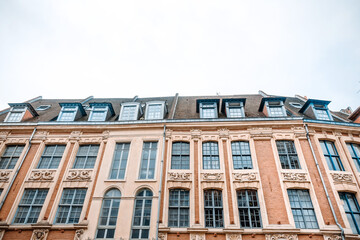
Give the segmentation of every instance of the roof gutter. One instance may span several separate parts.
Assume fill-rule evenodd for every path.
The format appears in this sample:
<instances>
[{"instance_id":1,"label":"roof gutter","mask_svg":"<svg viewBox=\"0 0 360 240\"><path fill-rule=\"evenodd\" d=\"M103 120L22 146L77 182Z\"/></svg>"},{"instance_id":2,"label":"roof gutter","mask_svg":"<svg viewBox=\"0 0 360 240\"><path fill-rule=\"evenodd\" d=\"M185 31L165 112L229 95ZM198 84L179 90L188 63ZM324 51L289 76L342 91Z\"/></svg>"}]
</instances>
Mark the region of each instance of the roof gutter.
<instances>
[{"instance_id":1,"label":"roof gutter","mask_svg":"<svg viewBox=\"0 0 360 240\"><path fill-rule=\"evenodd\" d=\"M0 210L1 210L9 192L21 168L28 153L30 149L32 144L31 142L34 135L37 129L35 127L29 139L29 143L26 152L23 157L20 164L17 169L11 181L3 199L0 204Z\"/></svg>"},{"instance_id":2,"label":"roof gutter","mask_svg":"<svg viewBox=\"0 0 360 240\"><path fill-rule=\"evenodd\" d=\"M160 239L159 238L159 232L160 214L161 201L162 185L163 173L164 175L163 167L165 154L165 150L166 132L166 125L164 124L163 136L163 140L162 155L160 166L160 179L158 195L158 206L156 230L156 240Z\"/></svg>"},{"instance_id":3,"label":"roof gutter","mask_svg":"<svg viewBox=\"0 0 360 240\"><path fill-rule=\"evenodd\" d=\"M344 230L342 226L339 223L333 207L331 200L326 187L322 174L320 169L319 164L314 151L309 134L307 124L304 124L304 125L306 132L306 136L310 146L312 154L316 164L317 170L319 174L327 199L331 209L332 214L334 218L336 225L340 228L341 232L341 236L342 240L345 240Z\"/></svg>"}]
</instances>

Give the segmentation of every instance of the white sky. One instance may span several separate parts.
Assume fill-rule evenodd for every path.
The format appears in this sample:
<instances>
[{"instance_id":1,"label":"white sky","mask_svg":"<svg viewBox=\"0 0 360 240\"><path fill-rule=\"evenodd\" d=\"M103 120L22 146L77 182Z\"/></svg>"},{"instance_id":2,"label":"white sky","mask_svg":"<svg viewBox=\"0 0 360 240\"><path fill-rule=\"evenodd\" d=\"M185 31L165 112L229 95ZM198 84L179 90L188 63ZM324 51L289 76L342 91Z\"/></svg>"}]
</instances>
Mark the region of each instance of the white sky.
<instances>
[{"instance_id":1,"label":"white sky","mask_svg":"<svg viewBox=\"0 0 360 240\"><path fill-rule=\"evenodd\" d=\"M269 94L292 96L298 94L318 99L331 100L330 109L337 110L350 106L355 110L360 104L360 0L285 0L281 1L257 0L242 1L184 0L172 1L134 0L130 1L53 0L0 0L0 109L6 108L8 102L22 102L40 95L46 98L85 98L91 95L96 97L171 96L177 92L181 95L254 94L260 89Z\"/></svg>"}]
</instances>

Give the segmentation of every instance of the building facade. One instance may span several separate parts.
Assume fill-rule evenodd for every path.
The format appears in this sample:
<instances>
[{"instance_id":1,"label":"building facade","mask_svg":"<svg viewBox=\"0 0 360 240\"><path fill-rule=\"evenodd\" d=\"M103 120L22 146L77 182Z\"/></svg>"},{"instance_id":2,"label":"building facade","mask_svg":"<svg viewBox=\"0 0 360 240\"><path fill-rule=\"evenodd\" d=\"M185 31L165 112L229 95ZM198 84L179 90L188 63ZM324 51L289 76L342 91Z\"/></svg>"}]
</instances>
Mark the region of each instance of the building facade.
<instances>
[{"instance_id":1,"label":"building facade","mask_svg":"<svg viewBox=\"0 0 360 240\"><path fill-rule=\"evenodd\" d=\"M226 96L182 96L127 99L123 98L101 99L90 97L86 99L43 99L39 97L23 103L10 103L9 108L0 112L0 239L89 239L138 239L235 240L248 239L281 240L324 239L328 240L347 239L360 239L360 181L360 109L354 110L330 111L328 107L329 101L305 98L300 96L288 97L267 95L260 90L259 94Z\"/></svg>"}]
</instances>

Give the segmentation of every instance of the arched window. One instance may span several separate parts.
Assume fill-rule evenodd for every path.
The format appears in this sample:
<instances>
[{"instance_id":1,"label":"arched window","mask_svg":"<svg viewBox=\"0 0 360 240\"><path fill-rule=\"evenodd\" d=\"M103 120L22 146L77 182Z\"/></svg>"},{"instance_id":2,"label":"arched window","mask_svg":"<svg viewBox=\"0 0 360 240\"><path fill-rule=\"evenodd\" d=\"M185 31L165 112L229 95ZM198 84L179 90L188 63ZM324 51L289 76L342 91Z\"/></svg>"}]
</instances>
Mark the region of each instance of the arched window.
<instances>
[{"instance_id":1,"label":"arched window","mask_svg":"<svg viewBox=\"0 0 360 240\"><path fill-rule=\"evenodd\" d=\"M143 189L138 192L138 193L135 198L135 202L133 219L132 228L131 239L148 239L149 237L150 223L151 215L152 197L153 195L150 189Z\"/></svg>"},{"instance_id":2,"label":"arched window","mask_svg":"<svg viewBox=\"0 0 360 240\"><path fill-rule=\"evenodd\" d=\"M102 205L98 227L96 238L104 239L109 238L114 238L114 236L116 225L119 208L120 201L121 195L120 191L117 189L110 189L105 193Z\"/></svg>"}]
</instances>

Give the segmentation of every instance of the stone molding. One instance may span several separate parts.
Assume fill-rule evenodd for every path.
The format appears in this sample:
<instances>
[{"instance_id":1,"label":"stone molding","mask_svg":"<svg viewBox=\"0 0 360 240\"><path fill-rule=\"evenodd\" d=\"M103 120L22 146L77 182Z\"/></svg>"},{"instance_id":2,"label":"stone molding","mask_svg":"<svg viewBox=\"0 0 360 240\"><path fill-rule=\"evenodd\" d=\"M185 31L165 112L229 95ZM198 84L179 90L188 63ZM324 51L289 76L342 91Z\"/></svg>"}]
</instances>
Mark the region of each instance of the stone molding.
<instances>
[{"instance_id":1,"label":"stone molding","mask_svg":"<svg viewBox=\"0 0 360 240\"><path fill-rule=\"evenodd\" d=\"M82 169L80 170L70 170L66 178L66 180L71 181L89 181L91 180L92 170L88 170Z\"/></svg>"},{"instance_id":2,"label":"stone molding","mask_svg":"<svg viewBox=\"0 0 360 240\"><path fill-rule=\"evenodd\" d=\"M223 173L202 173L201 176L202 176L202 180L205 181L222 181L223 179Z\"/></svg>"},{"instance_id":3,"label":"stone molding","mask_svg":"<svg viewBox=\"0 0 360 240\"><path fill-rule=\"evenodd\" d=\"M201 137L202 131L198 129L192 129L190 130L191 136L191 138L194 139L199 140Z\"/></svg>"},{"instance_id":4,"label":"stone molding","mask_svg":"<svg viewBox=\"0 0 360 240\"><path fill-rule=\"evenodd\" d=\"M10 172L11 174L12 170L8 171L10 170L2 170L4 171L0 171L0 182L6 182L8 181L10 177Z\"/></svg>"},{"instance_id":5,"label":"stone molding","mask_svg":"<svg viewBox=\"0 0 360 240\"><path fill-rule=\"evenodd\" d=\"M35 229L33 232L31 239L32 240L46 240L47 238L47 234L48 236L49 230L47 229Z\"/></svg>"},{"instance_id":6,"label":"stone molding","mask_svg":"<svg viewBox=\"0 0 360 240\"><path fill-rule=\"evenodd\" d=\"M298 240L298 236L295 234L269 234L265 235L266 240Z\"/></svg>"},{"instance_id":7,"label":"stone molding","mask_svg":"<svg viewBox=\"0 0 360 240\"><path fill-rule=\"evenodd\" d=\"M327 240L341 240L342 239L340 235L324 235L324 239Z\"/></svg>"},{"instance_id":8,"label":"stone molding","mask_svg":"<svg viewBox=\"0 0 360 240\"><path fill-rule=\"evenodd\" d=\"M353 183L353 177L351 173L330 173L330 174L332 177L335 184L349 183Z\"/></svg>"},{"instance_id":9,"label":"stone molding","mask_svg":"<svg viewBox=\"0 0 360 240\"><path fill-rule=\"evenodd\" d=\"M82 240L82 236L84 233L84 229L77 229L75 233L74 240Z\"/></svg>"},{"instance_id":10,"label":"stone molding","mask_svg":"<svg viewBox=\"0 0 360 240\"><path fill-rule=\"evenodd\" d=\"M30 177L27 179L30 181L51 181L55 178L54 177L56 170L50 170L46 169L48 170L33 170L31 173Z\"/></svg>"},{"instance_id":11,"label":"stone molding","mask_svg":"<svg viewBox=\"0 0 360 240\"><path fill-rule=\"evenodd\" d=\"M255 139L268 139L273 137L273 132L272 128L249 128L250 136Z\"/></svg>"},{"instance_id":12,"label":"stone molding","mask_svg":"<svg viewBox=\"0 0 360 240\"><path fill-rule=\"evenodd\" d=\"M187 173L181 172L180 173L176 172L169 172L168 175L168 181L191 181L191 173Z\"/></svg>"},{"instance_id":13,"label":"stone molding","mask_svg":"<svg viewBox=\"0 0 360 240\"><path fill-rule=\"evenodd\" d=\"M222 129L218 129L219 134L220 138L229 138L229 130L225 128L220 128Z\"/></svg>"},{"instance_id":14,"label":"stone molding","mask_svg":"<svg viewBox=\"0 0 360 240\"><path fill-rule=\"evenodd\" d=\"M258 181L258 176L257 176L258 174L254 172L250 173L233 173L233 177L234 181L245 182L249 182Z\"/></svg>"},{"instance_id":15,"label":"stone molding","mask_svg":"<svg viewBox=\"0 0 360 240\"><path fill-rule=\"evenodd\" d=\"M190 240L205 240L205 234L192 234L191 232L190 236Z\"/></svg>"},{"instance_id":16,"label":"stone molding","mask_svg":"<svg viewBox=\"0 0 360 240\"><path fill-rule=\"evenodd\" d=\"M240 234L226 234L226 240L242 240L242 235Z\"/></svg>"},{"instance_id":17,"label":"stone molding","mask_svg":"<svg viewBox=\"0 0 360 240\"><path fill-rule=\"evenodd\" d=\"M294 173L284 172L282 173L283 181L298 182L306 182L310 181L308 179L307 173Z\"/></svg>"}]
</instances>

